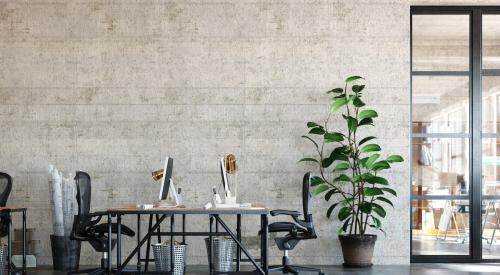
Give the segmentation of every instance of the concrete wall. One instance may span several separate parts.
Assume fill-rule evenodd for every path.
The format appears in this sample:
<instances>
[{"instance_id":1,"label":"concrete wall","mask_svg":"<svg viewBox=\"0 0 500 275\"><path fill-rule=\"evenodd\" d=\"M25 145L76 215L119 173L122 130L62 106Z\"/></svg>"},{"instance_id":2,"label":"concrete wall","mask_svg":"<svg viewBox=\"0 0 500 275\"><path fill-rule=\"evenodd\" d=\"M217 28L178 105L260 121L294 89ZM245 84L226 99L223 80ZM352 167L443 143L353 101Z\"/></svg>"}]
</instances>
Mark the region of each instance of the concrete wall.
<instances>
[{"instance_id":1,"label":"concrete wall","mask_svg":"<svg viewBox=\"0 0 500 275\"><path fill-rule=\"evenodd\" d=\"M115 0L110 1L0 0L0 169L14 176L14 187L9 203L29 207L28 226L36 228L36 238L43 240L38 264L51 264L49 236L52 228L46 170L50 162L65 171L85 170L93 177L93 209L100 210L119 205L154 202L159 188L150 178L150 171L161 167L166 154L175 158L174 179L192 205L202 205L209 200L211 186L219 183L217 157L234 152L240 161L240 195L243 201L261 203L271 208L298 208L302 173L315 168L296 163L299 158L313 153L311 146L299 137L306 132L305 122L324 118L328 111L329 100L324 91L340 84L347 75L358 74L367 78L366 102L380 112L375 132L387 154L400 154L408 158L409 146L409 1L382 0L334 1L293 0L289 1L223 0L211 1ZM409 168L407 163L397 167L388 176L400 195L384 223L389 236L379 236L374 261L380 264L409 263ZM341 253L336 234L338 223L325 218L327 203L317 197L314 212L319 239L302 243L292 254L298 263L321 264L341 264ZM204 245L200 238L188 239L191 264L206 263ZM84 244L82 263L98 263L99 256ZM246 236L255 235L257 218L244 221ZM209 222L191 219L188 230L197 230ZM281 255L273 247L272 262L279 262ZM257 237L247 239L256 249ZM136 220L126 219L133 228Z\"/></svg>"}]
</instances>

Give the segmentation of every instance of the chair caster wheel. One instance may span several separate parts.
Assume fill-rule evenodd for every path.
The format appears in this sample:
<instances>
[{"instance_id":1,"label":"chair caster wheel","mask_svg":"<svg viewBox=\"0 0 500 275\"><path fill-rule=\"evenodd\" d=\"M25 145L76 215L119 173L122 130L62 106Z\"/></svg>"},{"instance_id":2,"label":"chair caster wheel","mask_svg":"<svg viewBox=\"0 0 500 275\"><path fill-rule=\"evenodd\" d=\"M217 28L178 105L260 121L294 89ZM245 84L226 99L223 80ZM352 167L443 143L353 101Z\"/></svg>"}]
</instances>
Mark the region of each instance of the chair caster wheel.
<instances>
[{"instance_id":1,"label":"chair caster wheel","mask_svg":"<svg viewBox=\"0 0 500 275\"><path fill-rule=\"evenodd\" d=\"M325 273L321 272L319 272L319 275L327 275Z\"/></svg>"}]
</instances>

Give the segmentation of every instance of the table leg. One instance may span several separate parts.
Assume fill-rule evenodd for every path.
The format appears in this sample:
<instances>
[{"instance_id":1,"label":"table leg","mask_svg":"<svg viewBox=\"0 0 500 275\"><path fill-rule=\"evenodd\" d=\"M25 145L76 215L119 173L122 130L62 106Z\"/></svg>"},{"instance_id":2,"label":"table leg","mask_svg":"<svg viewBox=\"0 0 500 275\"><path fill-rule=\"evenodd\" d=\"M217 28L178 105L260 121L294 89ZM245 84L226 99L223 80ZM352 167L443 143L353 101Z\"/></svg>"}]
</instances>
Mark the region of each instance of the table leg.
<instances>
[{"instance_id":1,"label":"table leg","mask_svg":"<svg viewBox=\"0 0 500 275\"><path fill-rule=\"evenodd\" d=\"M172 274L174 271L174 257L175 259L174 250L174 237L172 233L170 236L171 255L170 259L171 259L170 265L171 263L171 268ZM170 232L173 233L174 231L174 219L175 215L173 214L171 215L170 228Z\"/></svg>"},{"instance_id":2,"label":"table leg","mask_svg":"<svg viewBox=\"0 0 500 275\"><path fill-rule=\"evenodd\" d=\"M12 219L11 212L8 212L7 217L9 221L8 224L8 255L7 253L8 261L8 273L10 274L12 270Z\"/></svg>"},{"instance_id":3,"label":"table leg","mask_svg":"<svg viewBox=\"0 0 500 275\"><path fill-rule=\"evenodd\" d=\"M185 222L186 218L186 214L182 214L182 233L183 231L182 240L182 244L186 245L186 237L184 233L186 232L186 226Z\"/></svg>"},{"instance_id":4,"label":"table leg","mask_svg":"<svg viewBox=\"0 0 500 275\"><path fill-rule=\"evenodd\" d=\"M261 217L261 264L264 271L266 275L267 275L269 271L268 270L268 219L267 214L262 214Z\"/></svg>"},{"instance_id":5,"label":"table leg","mask_svg":"<svg viewBox=\"0 0 500 275\"><path fill-rule=\"evenodd\" d=\"M236 256L237 263L236 261L236 271L240 271L241 261L241 249L238 245L237 247ZM241 214L238 214L237 217L237 238L241 243Z\"/></svg>"},{"instance_id":6,"label":"table leg","mask_svg":"<svg viewBox=\"0 0 500 275\"><path fill-rule=\"evenodd\" d=\"M148 271L150 255L151 237L151 235L150 235L147 240L146 254L145 271ZM152 226L153 216L151 213L149 216L148 233L152 232L151 231Z\"/></svg>"},{"instance_id":7,"label":"table leg","mask_svg":"<svg viewBox=\"0 0 500 275\"><path fill-rule=\"evenodd\" d=\"M208 243L209 247L208 251L209 269L210 274L213 274L213 265L212 261L213 249L213 241L212 243L213 225L214 218L211 214L209 220L209 239Z\"/></svg>"},{"instance_id":8,"label":"table leg","mask_svg":"<svg viewBox=\"0 0 500 275\"><path fill-rule=\"evenodd\" d=\"M122 269L121 262L121 260L121 214L117 215L117 255L117 272L119 275Z\"/></svg>"},{"instance_id":9,"label":"table leg","mask_svg":"<svg viewBox=\"0 0 500 275\"><path fill-rule=\"evenodd\" d=\"M23 210L22 215L22 234L23 252L23 272L27 271L26 270L26 232L26 210Z\"/></svg>"},{"instance_id":10,"label":"table leg","mask_svg":"<svg viewBox=\"0 0 500 275\"><path fill-rule=\"evenodd\" d=\"M140 239L140 233L141 219L140 214L137 214L137 244L139 247ZM137 253L137 270L140 271L141 269L141 253L140 248Z\"/></svg>"},{"instance_id":11,"label":"table leg","mask_svg":"<svg viewBox=\"0 0 500 275\"><path fill-rule=\"evenodd\" d=\"M111 214L108 214L108 243L107 262L108 275L112 273L112 221Z\"/></svg>"},{"instance_id":12,"label":"table leg","mask_svg":"<svg viewBox=\"0 0 500 275\"><path fill-rule=\"evenodd\" d=\"M161 234L160 235L161 229L161 224L157 229L157 233L158 233L157 237L158 243L162 243ZM156 223L157 222L161 219L160 218L158 214L155 215L156 219Z\"/></svg>"}]
</instances>

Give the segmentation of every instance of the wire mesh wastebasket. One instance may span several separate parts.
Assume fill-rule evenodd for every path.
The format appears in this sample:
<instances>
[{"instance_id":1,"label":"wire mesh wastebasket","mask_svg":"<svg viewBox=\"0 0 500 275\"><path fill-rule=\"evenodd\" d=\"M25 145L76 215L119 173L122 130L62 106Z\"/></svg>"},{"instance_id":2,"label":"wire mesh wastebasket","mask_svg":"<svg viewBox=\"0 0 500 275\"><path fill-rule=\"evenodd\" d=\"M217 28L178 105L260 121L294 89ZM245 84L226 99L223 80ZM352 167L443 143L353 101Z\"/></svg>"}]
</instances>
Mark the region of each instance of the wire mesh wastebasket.
<instances>
[{"instance_id":1,"label":"wire mesh wastebasket","mask_svg":"<svg viewBox=\"0 0 500 275\"><path fill-rule=\"evenodd\" d=\"M171 253L172 251L170 243L159 243L152 245L155 262L156 271L171 271ZM173 275L183 275L185 271L185 267L186 249L187 245L174 242L173 253L174 251L174 258L173 260L174 264L174 268Z\"/></svg>"},{"instance_id":2,"label":"wire mesh wastebasket","mask_svg":"<svg viewBox=\"0 0 500 275\"><path fill-rule=\"evenodd\" d=\"M233 257L234 253L235 243L231 238L227 237L216 237L212 239L213 246L212 253L212 262L214 270L224 272L233 271ZM207 249L207 255L210 255L210 251L211 247L209 242L209 238L205 238L205 241Z\"/></svg>"},{"instance_id":3,"label":"wire mesh wastebasket","mask_svg":"<svg viewBox=\"0 0 500 275\"><path fill-rule=\"evenodd\" d=\"M8 274L7 273L7 246L5 245L0 244L0 275Z\"/></svg>"}]
</instances>

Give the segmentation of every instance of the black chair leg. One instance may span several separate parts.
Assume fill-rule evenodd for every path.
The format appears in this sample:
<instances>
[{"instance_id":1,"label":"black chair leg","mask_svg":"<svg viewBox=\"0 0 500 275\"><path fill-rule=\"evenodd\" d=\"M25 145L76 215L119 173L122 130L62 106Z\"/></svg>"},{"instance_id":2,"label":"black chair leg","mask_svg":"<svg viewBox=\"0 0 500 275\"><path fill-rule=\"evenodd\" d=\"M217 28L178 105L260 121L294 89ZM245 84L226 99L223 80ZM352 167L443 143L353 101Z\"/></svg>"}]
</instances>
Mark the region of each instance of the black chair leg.
<instances>
[{"instance_id":1,"label":"black chair leg","mask_svg":"<svg viewBox=\"0 0 500 275\"><path fill-rule=\"evenodd\" d=\"M296 270L290 266L286 265L288 266L284 266L283 271L283 273L290 273L296 275L300 274L299 273L298 270Z\"/></svg>"},{"instance_id":2,"label":"black chair leg","mask_svg":"<svg viewBox=\"0 0 500 275\"><path fill-rule=\"evenodd\" d=\"M84 269L71 271L67 272L67 275L76 274L95 274L94 272L98 271L100 272L104 271L100 268L95 268L91 269Z\"/></svg>"},{"instance_id":3,"label":"black chair leg","mask_svg":"<svg viewBox=\"0 0 500 275\"><path fill-rule=\"evenodd\" d=\"M323 274L324 273L320 270L322 269L308 267L292 265L290 267L294 269L295 270L299 271L316 272L319 274Z\"/></svg>"}]
</instances>

